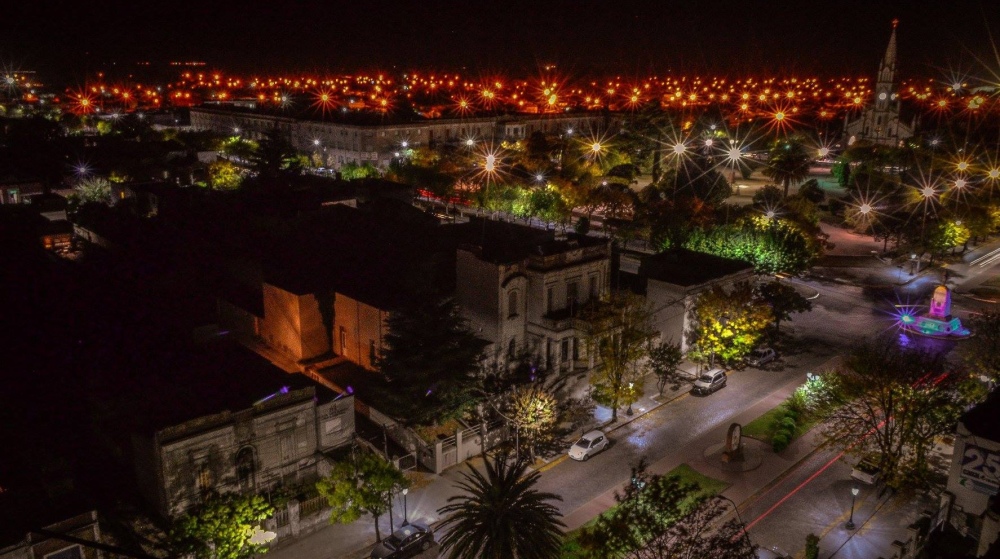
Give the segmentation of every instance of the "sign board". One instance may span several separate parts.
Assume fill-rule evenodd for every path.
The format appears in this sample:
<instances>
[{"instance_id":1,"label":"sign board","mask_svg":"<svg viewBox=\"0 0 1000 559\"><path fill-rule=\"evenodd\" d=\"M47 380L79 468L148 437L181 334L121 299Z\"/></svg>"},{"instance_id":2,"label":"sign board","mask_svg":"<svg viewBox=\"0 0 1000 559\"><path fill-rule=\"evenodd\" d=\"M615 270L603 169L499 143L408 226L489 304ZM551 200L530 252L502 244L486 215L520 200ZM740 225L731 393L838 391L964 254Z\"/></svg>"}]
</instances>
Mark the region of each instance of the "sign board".
<instances>
[{"instance_id":1,"label":"sign board","mask_svg":"<svg viewBox=\"0 0 1000 559\"><path fill-rule=\"evenodd\" d=\"M969 487L979 492L990 490L995 494L1000 487L1000 452L996 452L972 445L967 445L962 456L961 478L973 483L962 483L962 485Z\"/></svg>"},{"instance_id":2,"label":"sign board","mask_svg":"<svg viewBox=\"0 0 1000 559\"><path fill-rule=\"evenodd\" d=\"M619 269L624 272L638 275L641 262L639 258L623 254L620 256Z\"/></svg>"}]
</instances>

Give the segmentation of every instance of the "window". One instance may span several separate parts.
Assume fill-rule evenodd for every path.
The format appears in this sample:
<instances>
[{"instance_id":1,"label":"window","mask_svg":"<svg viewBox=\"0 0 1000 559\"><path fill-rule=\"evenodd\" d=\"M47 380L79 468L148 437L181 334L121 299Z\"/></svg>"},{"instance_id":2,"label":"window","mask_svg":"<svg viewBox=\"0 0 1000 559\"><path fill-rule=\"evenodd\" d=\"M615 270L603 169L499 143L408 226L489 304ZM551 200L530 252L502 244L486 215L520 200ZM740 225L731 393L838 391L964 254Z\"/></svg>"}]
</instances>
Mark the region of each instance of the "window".
<instances>
[{"instance_id":1,"label":"window","mask_svg":"<svg viewBox=\"0 0 1000 559\"><path fill-rule=\"evenodd\" d=\"M518 316L519 312L518 301L518 291L511 291L508 295L508 317L511 318Z\"/></svg>"},{"instance_id":2,"label":"window","mask_svg":"<svg viewBox=\"0 0 1000 559\"><path fill-rule=\"evenodd\" d=\"M516 348L517 342L515 337L510 340L508 346L508 352L507 350L509 360L513 360L516 354Z\"/></svg>"},{"instance_id":3,"label":"window","mask_svg":"<svg viewBox=\"0 0 1000 559\"><path fill-rule=\"evenodd\" d=\"M578 301L578 282L573 282L567 283L567 306L573 309Z\"/></svg>"},{"instance_id":4,"label":"window","mask_svg":"<svg viewBox=\"0 0 1000 559\"><path fill-rule=\"evenodd\" d=\"M546 307L548 313L552 313L554 307L553 303L554 299L554 287L548 287L546 294Z\"/></svg>"},{"instance_id":5,"label":"window","mask_svg":"<svg viewBox=\"0 0 1000 559\"><path fill-rule=\"evenodd\" d=\"M327 435L337 432L339 432L343 429L342 424L342 417L334 417L336 418L329 419L324 422L324 434Z\"/></svg>"},{"instance_id":6,"label":"window","mask_svg":"<svg viewBox=\"0 0 1000 559\"><path fill-rule=\"evenodd\" d=\"M370 339L369 346L369 361L372 366L374 366L377 358L376 347L374 339Z\"/></svg>"},{"instance_id":7,"label":"window","mask_svg":"<svg viewBox=\"0 0 1000 559\"><path fill-rule=\"evenodd\" d=\"M72 545L72 546L64 548L56 552L45 555L45 559L85 559L80 545Z\"/></svg>"},{"instance_id":8,"label":"window","mask_svg":"<svg viewBox=\"0 0 1000 559\"><path fill-rule=\"evenodd\" d=\"M295 455L295 439L293 430L289 430L279 434L279 445L280 457L282 461L287 461L293 459Z\"/></svg>"},{"instance_id":9,"label":"window","mask_svg":"<svg viewBox=\"0 0 1000 559\"><path fill-rule=\"evenodd\" d=\"M591 276L589 279L589 289L588 291L589 295L589 299L593 300L598 297L598 291L597 276Z\"/></svg>"},{"instance_id":10,"label":"window","mask_svg":"<svg viewBox=\"0 0 1000 559\"><path fill-rule=\"evenodd\" d=\"M196 482L197 488L199 492L204 493L211 490L214 482L212 472L207 461L198 465L198 472Z\"/></svg>"},{"instance_id":11,"label":"window","mask_svg":"<svg viewBox=\"0 0 1000 559\"><path fill-rule=\"evenodd\" d=\"M342 357L347 355L346 349L347 347L347 335L346 330L342 325L339 330L340 338L340 349Z\"/></svg>"}]
</instances>

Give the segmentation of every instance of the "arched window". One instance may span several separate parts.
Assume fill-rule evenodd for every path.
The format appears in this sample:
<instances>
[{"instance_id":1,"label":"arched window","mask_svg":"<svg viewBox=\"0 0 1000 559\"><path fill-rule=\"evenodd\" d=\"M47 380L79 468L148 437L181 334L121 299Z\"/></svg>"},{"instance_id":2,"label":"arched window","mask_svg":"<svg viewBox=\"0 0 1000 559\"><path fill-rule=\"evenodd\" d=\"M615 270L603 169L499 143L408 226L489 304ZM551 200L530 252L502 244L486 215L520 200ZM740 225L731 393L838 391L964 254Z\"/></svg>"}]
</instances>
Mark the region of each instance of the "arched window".
<instances>
[{"instance_id":1,"label":"arched window","mask_svg":"<svg viewBox=\"0 0 1000 559\"><path fill-rule=\"evenodd\" d=\"M509 318L513 318L519 315L519 299L517 291L510 291L508 294L507 309Z\"/></svg>"}]
</instances>

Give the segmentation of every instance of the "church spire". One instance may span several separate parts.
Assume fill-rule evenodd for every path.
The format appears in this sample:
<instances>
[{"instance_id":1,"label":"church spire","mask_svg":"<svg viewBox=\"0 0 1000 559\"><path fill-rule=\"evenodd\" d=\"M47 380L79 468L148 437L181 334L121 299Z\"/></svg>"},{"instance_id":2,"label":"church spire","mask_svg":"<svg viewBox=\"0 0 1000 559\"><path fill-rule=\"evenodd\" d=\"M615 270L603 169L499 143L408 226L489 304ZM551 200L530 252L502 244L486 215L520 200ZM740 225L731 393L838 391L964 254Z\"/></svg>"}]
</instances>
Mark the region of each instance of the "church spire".
<instances>
[{"instance_id":1,"label":"church spire","mask_svg":"<svg viewBox=\"0 0 1000 559\"><path fill-rule=\"evenodd\" d=\"M889 42L882 62L879 71L879 76L878 81L881 83L887 83L891 84L894 80L894 76L896 67L896 54L897 50L896 43L896 31L899 21L898 19L892 19L892 30Z\"/></svg>"}]
</instances>

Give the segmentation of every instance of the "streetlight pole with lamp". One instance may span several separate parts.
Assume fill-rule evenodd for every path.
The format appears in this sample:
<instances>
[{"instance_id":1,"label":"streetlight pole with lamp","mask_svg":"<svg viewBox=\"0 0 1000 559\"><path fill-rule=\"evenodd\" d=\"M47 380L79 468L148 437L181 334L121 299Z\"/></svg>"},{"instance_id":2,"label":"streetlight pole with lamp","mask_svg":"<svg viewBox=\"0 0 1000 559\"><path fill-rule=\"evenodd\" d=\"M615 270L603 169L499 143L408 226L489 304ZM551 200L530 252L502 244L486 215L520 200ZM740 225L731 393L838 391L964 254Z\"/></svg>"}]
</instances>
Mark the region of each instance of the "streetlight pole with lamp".
<instances>
[{"instance_id":1,"label":"streetlight pole with lamp","mask_svg":"<svg viewBox=\"0 0 1000 559\"><path fill-rule=\"evenodd\" d=\"M407 500L408 488L402 488L401 492L403 496L404 512L404 518L402 526L406 526L410 523L408 521Z\"/></svg>"},{"instance_id":2,"label":"streetlight pole with lamp","mask_svg":"<svg viewBox=\"0 0 1000 559\"><path fill-rule=\"evenodd\" d=\"M629 398L630 400L629 405L625 413L628 417L633 415L632 402L634 383L630 381L628 385L629 393Z\"/></svg>"},{"instance_id":3,"label":"streetlight pole with lamp","mask_svg":"<svg viewBox=\"0 0 1000 559\"><path fill-rule=\"evenodd\" d=\"M742 520L736 503L730 498L720 494L718 497L727 501L733 505L739 524L740 523L743 539L747 545L748 553L753 551L754 547L747 532L746 525Z\"/></svg>"},{"instance_id":4,"label":"streetlight pole with lamp","mask_svg":"<svg viewBox=\"0 0 1000 559\"><path fill-rule=\"evenodd\" d=\"M853 530L856 528L855 524L853 520L853 516L855 504L855 500L860 491L860 490L856 485L851 488L852 501L851 499L850 517L848 521L845 526L847 530Z\"/></svg>"}]
</instances>

